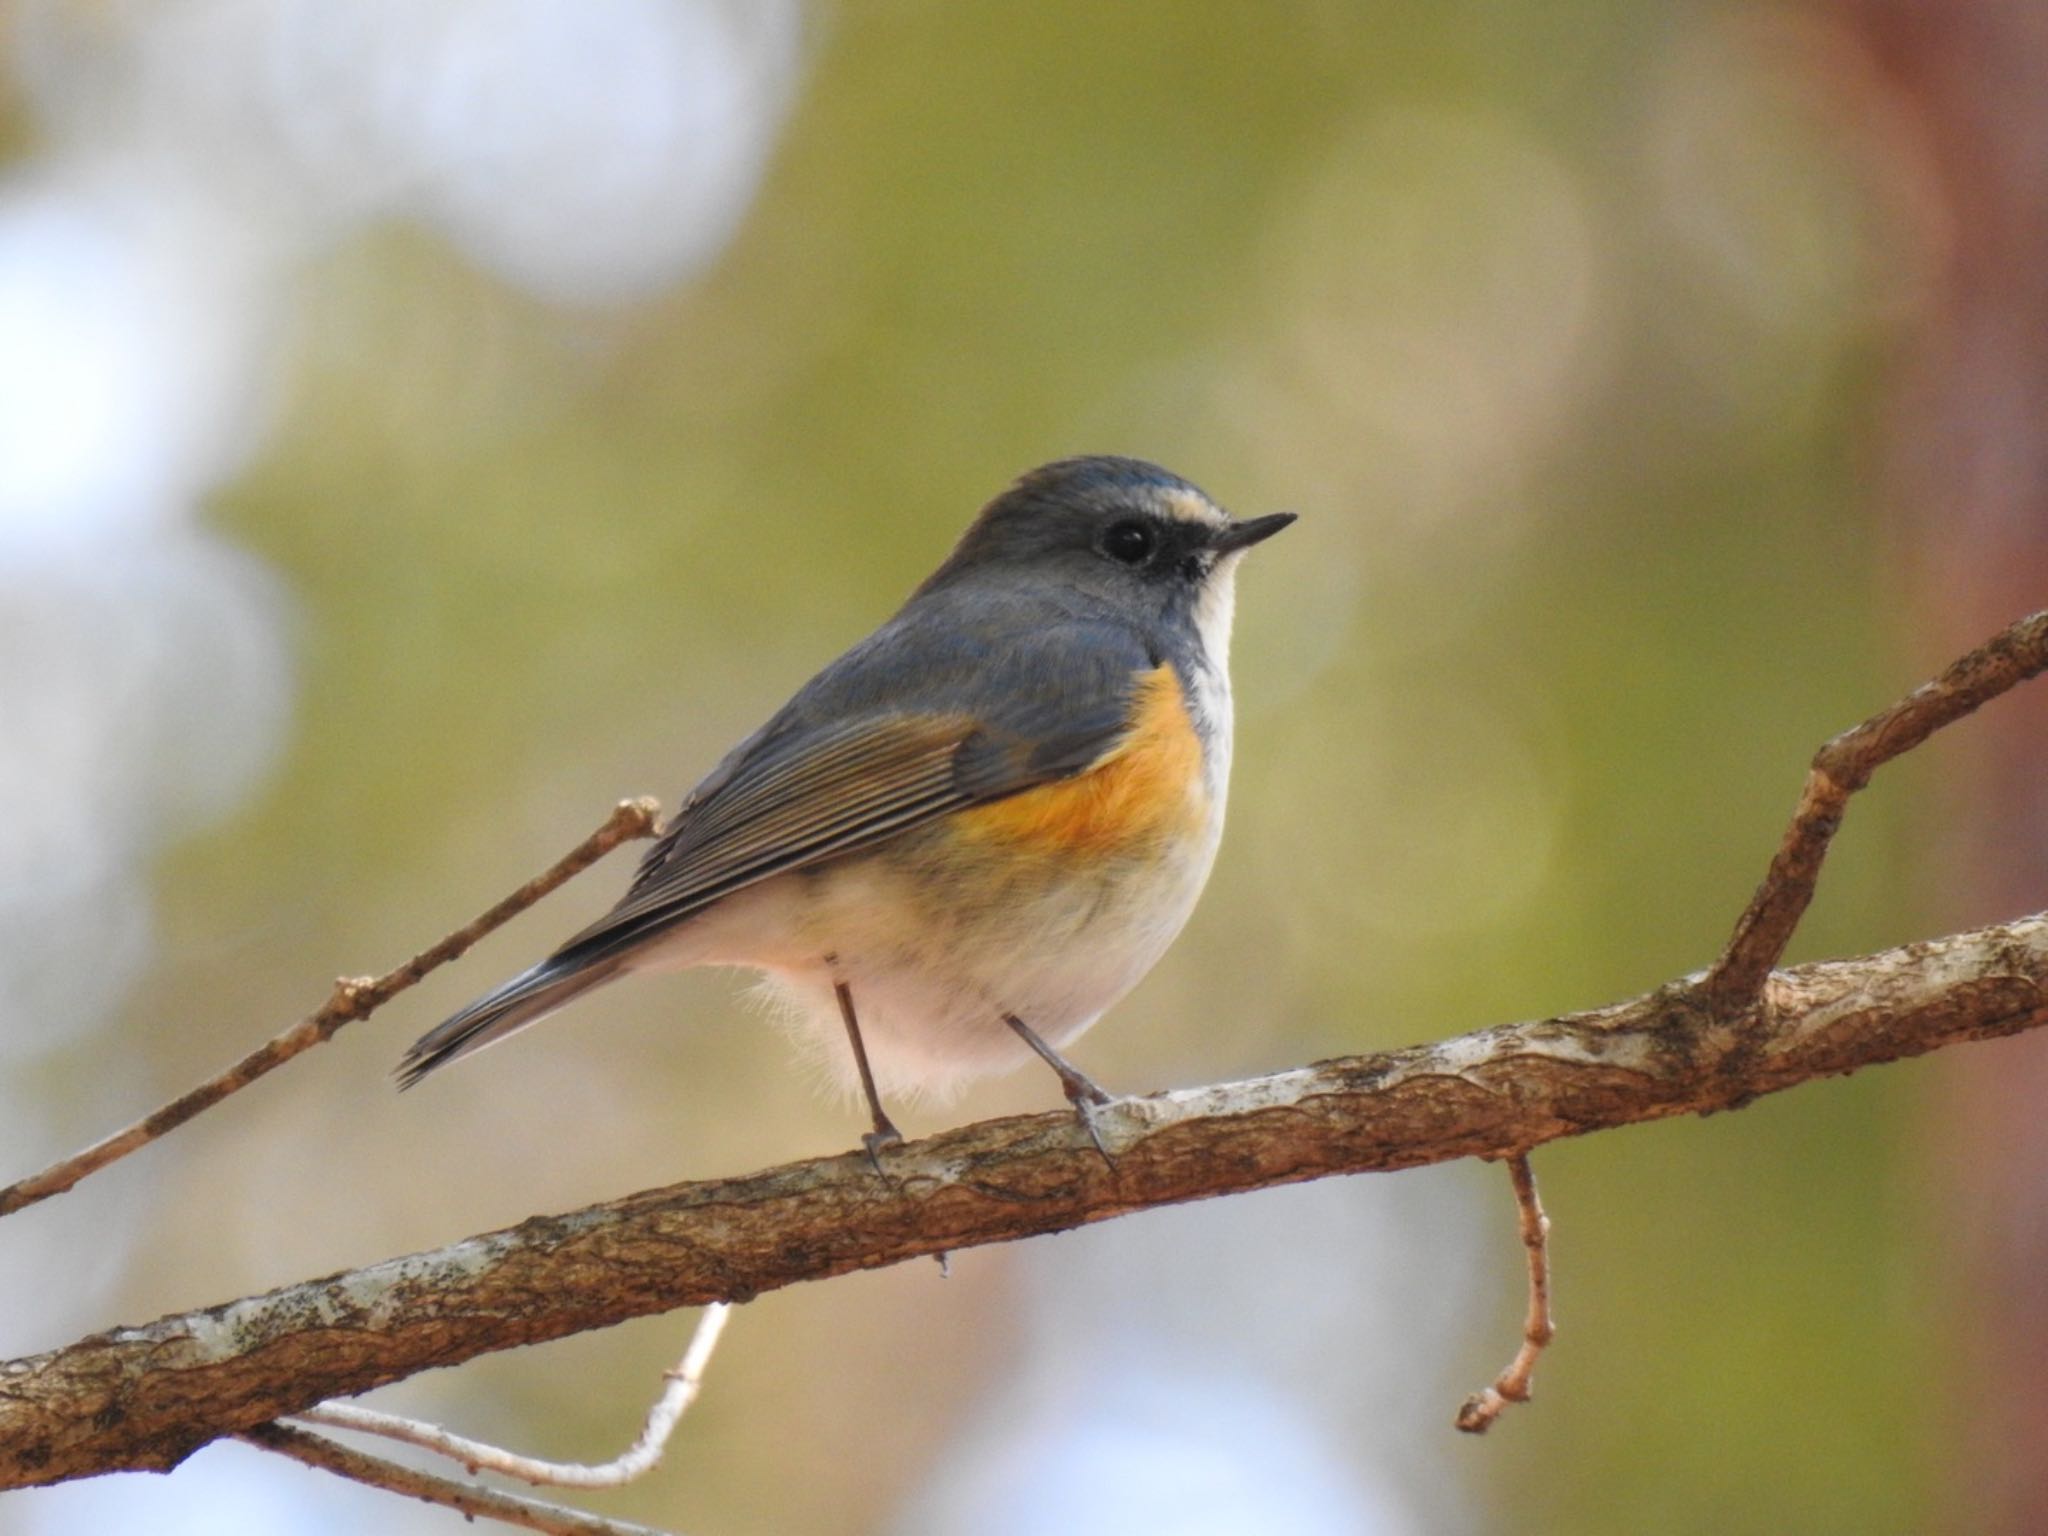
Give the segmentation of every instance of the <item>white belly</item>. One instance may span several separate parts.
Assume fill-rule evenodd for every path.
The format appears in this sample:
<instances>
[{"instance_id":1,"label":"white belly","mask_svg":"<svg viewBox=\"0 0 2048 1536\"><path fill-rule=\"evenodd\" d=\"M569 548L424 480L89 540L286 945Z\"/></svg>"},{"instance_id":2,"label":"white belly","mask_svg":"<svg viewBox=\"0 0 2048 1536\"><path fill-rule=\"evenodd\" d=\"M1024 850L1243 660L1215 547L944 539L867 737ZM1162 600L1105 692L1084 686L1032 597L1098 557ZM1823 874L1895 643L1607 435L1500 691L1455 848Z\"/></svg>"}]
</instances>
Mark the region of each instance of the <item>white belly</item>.
<instances>
[{"instance_id":1,"label":"white belly","mask_svg":"<svg viewBox=\"0 0 2048 1536\"><path fill-rule=\"evenodd\" d=\"M646 957L653 964L736 964L759 969L803 1048L844 1090L858 1083L834 988L843 981L851 992L878 1087L887 1096L919 1091L945 1095L975 1077L1009 1070L1033 1058L1004 1019L1013 1014L1058 1048L1074 1040L1144 977L1182 929L1206 880L1222 832L1219 806L1201 837L1186 840L1147 865L1075 880L1022 869L992 882L980 871L965 890L936 890L912 850L891 849L772 880L731 897L677 935L680 941Z\"/></svg>"},{"instance_id":2,"label":"white belly","mask_svg":"<svg viewBox=\"0 0 2048 1536\"><path fill-rule=\"evenodd\" d=\"M836 997L835 982L849 987L878 1089L887 1098L922 1092L944 1097L975 1077L1006 1071L1035 1059L1004 1019L1013 1014L1056 1048L1075 1040L1143 978L1182 930L1206 882L1222 836L1232 733L1230 690L1219 660L1228 642L1228 586L1215 613L1203 615L1218 666L1197 676L1190 703L1206 730L1201 812L1188 831L1140 860L1107 860L1078 874L1072 866L993 856L978 860L931 827L906 832L875 851L773 878L729 896L629 962L639 969L728 964L757 969L802 1050L846 1093L857 1091L858 1077Z\"/></svg>"},{"instance_id":3,"label":"white belly","mask_svg":"<svg viewBox=\"0 0 2048 1536\"><path fill-rule=\"evenodd\" d=\"M944 1096L974 1077L1007 1071L1034 1058L1004 1019L1013 1014L1057 1048L1077 1038L1142 979L1182 930L1207 880L1221 837L1228 756L1226 712L1223 742L1211 741L1203 818L1193 831L1141 860L1110 860L1079 874L1069 865L965 854L936 828L907 833L870 853L779 876L735 893L634 958L635 970L731 964L757 969L800 1046L842 1090L859 1084L834 989L842 981L850 990L878 1088L886 1097L921 1092Z\"/></svg>"}]
</instances>

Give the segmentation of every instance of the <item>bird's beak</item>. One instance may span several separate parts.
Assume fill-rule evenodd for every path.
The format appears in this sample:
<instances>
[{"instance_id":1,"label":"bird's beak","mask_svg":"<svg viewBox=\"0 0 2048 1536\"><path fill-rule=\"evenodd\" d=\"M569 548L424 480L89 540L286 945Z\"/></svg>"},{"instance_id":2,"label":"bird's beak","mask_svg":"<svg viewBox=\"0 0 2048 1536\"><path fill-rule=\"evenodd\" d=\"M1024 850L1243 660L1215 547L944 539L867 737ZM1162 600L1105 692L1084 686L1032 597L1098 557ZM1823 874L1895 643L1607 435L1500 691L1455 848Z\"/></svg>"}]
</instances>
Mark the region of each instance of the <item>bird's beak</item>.
<instances>
[{"instance_id":1,"label":"bird's beak","mask_svg":"<svg viewBox=\"0 0 2048 1536\"><path fill-rule=\"evenodd\" d=\"M1209 541L1209 548L1219 555L1237 552L1248 548L1279 532L1297 520L1297 514L1290 512L1279 512L1255 518L1232 522L1217 530Z\"/></svg>"}]
</instances>

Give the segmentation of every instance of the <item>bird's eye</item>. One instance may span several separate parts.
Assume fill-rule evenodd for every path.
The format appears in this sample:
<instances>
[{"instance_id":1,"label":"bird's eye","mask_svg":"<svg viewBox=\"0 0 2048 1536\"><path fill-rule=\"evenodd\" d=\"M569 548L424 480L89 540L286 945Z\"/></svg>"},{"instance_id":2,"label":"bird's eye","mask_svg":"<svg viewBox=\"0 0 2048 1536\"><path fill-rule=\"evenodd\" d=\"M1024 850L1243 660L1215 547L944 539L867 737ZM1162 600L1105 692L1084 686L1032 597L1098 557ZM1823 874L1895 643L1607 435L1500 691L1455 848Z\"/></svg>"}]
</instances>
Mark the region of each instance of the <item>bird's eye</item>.
<instances>
[{"instance_id":1,"label":"bird's eye","mask_svg":"<svg viewBox=\"0 0 2048 1536\"><path fill-rule=\"evenodd\" d=\"M1136 566L1147 562L1156 551L1158 541L1154 529L1144 521L1128 520L1111 525L1103 535L1102 548L1109 557L1121 563Z\"/></svg>"}]
</instances>

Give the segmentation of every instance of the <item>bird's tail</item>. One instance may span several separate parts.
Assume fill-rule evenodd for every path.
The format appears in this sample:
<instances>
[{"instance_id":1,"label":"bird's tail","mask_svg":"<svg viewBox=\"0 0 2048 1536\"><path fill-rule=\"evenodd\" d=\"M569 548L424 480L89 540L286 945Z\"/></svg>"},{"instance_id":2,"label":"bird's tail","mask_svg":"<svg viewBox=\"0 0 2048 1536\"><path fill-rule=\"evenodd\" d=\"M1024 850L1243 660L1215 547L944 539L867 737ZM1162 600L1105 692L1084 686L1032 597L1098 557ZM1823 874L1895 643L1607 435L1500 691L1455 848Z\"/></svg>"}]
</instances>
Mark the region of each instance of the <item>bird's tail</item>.
<instances>
[{"instance_id":1,"label":"bird's tail","mask_svg":"<svg viewBox=\"0 0 2048 1536\"><path fill-rule=\"evenodd\" d=\"M621 968L618 959L587 959L558 954L538 964L464 1008L421 1037L409 1049L397 1068L400 1089L409 1088L435 1069L497 1041L561 1008L574 998L612 979Z\"/></svg>"}]
</instances>

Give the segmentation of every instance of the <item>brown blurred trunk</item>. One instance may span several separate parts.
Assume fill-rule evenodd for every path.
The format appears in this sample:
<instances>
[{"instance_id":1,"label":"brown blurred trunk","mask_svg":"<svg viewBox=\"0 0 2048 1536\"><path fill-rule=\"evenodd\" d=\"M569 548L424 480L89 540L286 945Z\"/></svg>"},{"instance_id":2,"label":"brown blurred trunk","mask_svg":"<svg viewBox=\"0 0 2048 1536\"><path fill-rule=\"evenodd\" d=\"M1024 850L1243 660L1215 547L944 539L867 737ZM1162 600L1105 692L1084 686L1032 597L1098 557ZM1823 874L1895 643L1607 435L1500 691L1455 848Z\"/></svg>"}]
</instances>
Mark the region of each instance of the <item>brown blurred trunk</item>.
<instances>
[{"instance_id":1,"label":"brown blurred trunk","mask_svg":"<svg viewBox=\"0 0 2048 1536\"><path fill-rule=\"evenodd\" d=\"M1867 58L1887 139L1875 175L1922 180L1918 234L1931 286L1899 367L1883 430L1885 491L1903 533L1904 573L1924 638L1916 651L1939 656L2048 599L2048 0L1826 0L1829 13L1852 29ZM2033 1037L1956 1055L1943 1065L1950 1082L1933 1132L1947 1222L1970 1299L1949 1319L1957 1343L1963 1455L1952 1471L1959 1527L2021 1534L2048 1531L2048 1259L2048 1040ZM2048 907L2048 695L2019 694L1945 748L1948 828L1929 871L1942 870L1938 921L1968 922Z\"/></svg>"}]
</instances>

